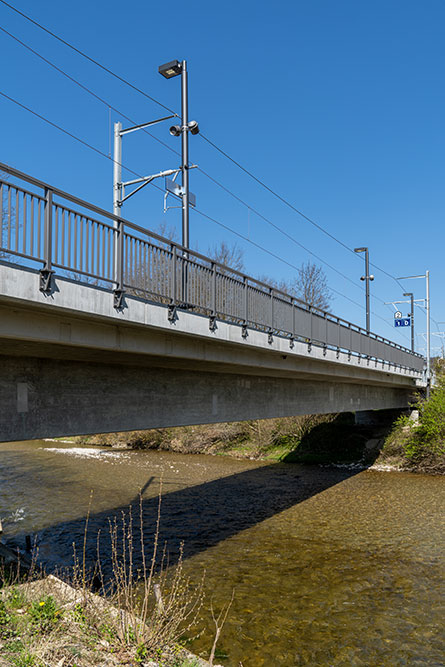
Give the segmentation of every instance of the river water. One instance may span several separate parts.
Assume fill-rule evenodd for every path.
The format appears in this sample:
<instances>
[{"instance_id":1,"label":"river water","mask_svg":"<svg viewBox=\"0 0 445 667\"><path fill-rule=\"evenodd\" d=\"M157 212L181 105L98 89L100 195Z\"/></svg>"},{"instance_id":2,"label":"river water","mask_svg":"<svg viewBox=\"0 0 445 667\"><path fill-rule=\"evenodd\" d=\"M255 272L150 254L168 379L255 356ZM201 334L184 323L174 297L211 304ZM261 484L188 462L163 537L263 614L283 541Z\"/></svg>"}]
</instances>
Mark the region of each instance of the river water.
<instances>
[{"instance_id":1,"label":"river water","mask_svg":"<svg viewBox=\"0 0 445 667\"><path fill-rule=\"evenodd\" d=\"M234 595L234 601L218 645L221 652L217 662L227 667L246 667L341 666L444 665L443 621L444 527L444 478L424 475L238 461L228 458L146 451L122 451L90 447L82 448L59 442L38 441L0 444L0 510L6 541L24 543L26 534L36 535L40 555L49 566L71 561L73 540L82 545L86 512L90 509L87 557L94 558L97 530L107 533L108 519L139 505L138 494L141 489L145 543L150 550L157 511L160 479L163 483L160 540L167 540L171 563L175 561L184 540L184 570L197 583L206 569L206 598L202 622L204 631L189 648L207 656L214 638L209 606L211 600L216 611Z\"/></svg>"}]
</instances>

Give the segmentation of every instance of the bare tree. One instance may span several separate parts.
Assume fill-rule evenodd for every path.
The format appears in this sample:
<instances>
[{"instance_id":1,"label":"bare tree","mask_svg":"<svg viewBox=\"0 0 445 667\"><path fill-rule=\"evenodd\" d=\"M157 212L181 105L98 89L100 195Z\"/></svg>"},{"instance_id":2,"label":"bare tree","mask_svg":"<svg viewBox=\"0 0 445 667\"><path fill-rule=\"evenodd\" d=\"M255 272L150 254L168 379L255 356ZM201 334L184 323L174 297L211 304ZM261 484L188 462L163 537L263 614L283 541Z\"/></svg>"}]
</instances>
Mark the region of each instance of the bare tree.
<instances>
[{"instance_id":1,"label":"bare tree","mask_svg":"<svg viewBox=\"0 0 445 667\"><path fill-rule=\"evenodd\" d=\"M245 268L244 263L244 254L243 249L239 247L235 242L233 245L228 245L224 240L219 243L209 247L207 253L209 257L222 264L236 271L243 272Z\"/></svg>"},{"instance_id":2,"label":"bare tree","mask_svg":"<svg viewBox=\"0 0 445 667\"><path fill-rule=\"evenodd\" d=\"M157 227L153 229L154 232L163 237L169 241L179 243L178 238L177 231L175 227L166 223L167 222L163 221L157 225ZM155 242L156 244L161 243L156 240Z\"/></svg>"},{"instance_id":3,"label":"bare tree","mask_svg":"<svg viewBox=\"0 0 445 667\"><path fill-rule=\"evenodd\" d=\"M294 280L290 285L290 289L293 294L310 305L314 306L323 310L329 310L332 297L332 294L328 286L327 278L322 268L309 261L305 263L302 263Z\"/></svg>"}]
</instances>

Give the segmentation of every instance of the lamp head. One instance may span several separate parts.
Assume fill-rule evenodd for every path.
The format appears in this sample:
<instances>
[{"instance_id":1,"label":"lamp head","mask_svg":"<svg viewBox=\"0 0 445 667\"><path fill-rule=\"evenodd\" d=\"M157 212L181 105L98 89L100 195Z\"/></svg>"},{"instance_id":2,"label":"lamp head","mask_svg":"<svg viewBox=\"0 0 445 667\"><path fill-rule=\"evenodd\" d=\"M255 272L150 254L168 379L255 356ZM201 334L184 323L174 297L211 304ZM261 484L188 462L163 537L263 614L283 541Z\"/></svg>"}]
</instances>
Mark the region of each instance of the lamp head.
<instances>
[{"instance_id":1,"label":"lamp head","mask_svg":"<svg viewBox=\"0 0 445 667\"><path fill-rule=\"evenodd\" d=\"M355 252L357 253L364 252L368 249L365 247L359 247L361 248L355 248L354 251Z\"/></svg>"},{"instance_id":2,"label":"lamp head","mask_svg":"<svg viewBox=\"0 0 445 667\"><path fill-rule=\"evenodd\" d=\"M169 131L172 136L180 136L181 132L181 127L178 125L174 125L170 127Z\"/></svg>"},{"instance_id":3,"label":"lamp head","mask_svg":"<svg viewBox=\"0 0 445 667\"><path fill-rule=\"evenodd\" d=\"M374 280L374 275L370 274L372 275L369 275L369 280L372 281Z\"/></svg>"},{"instance_id":4,"label":"lamp head","mask_svg":"<svg viewBox=\"0 0 445 667\"><path fill-rule=\"evenodd\" d=\"M192 135L195 135L199 133L199 127L197 121L196 121L193 120L188 123L188 128Z\"/></svg>"},{"instance_id":5,"label":"lamp head","mask_svg":"<svg viewBox=\"0 0 445 667\"><path fill-rule=\"evenodd\" d=\"M178 60L174 60L159 66L158 70L161 75L168 79L174 77L178 75L182 72L182 65Z\"/></svg>"}]
</instances>

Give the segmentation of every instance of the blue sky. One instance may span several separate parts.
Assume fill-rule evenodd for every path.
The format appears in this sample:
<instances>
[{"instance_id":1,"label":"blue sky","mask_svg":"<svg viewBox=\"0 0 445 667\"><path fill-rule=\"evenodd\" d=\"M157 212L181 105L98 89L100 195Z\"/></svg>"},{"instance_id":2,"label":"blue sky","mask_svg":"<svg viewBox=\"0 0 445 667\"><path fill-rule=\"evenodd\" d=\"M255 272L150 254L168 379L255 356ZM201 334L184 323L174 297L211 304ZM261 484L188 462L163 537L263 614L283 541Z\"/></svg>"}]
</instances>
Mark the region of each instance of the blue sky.
<instances>
[{"instance_id":1,"label":"blue sky","mask_svg":"<svg viewBox=\"0 0 445 667\"><path fill-rule=\"evenodd\" d=\"M12 4L169 107L180 110L179 79L165 80L157 72L158 65L173 59L188 59L190 87L190 117L198 119L202 133L318 224L350 247L369 246L371 261L392 276L431 273L431 291L432 331L445 330L444 261L444 120L445 4L441 1L355 0L280 0L274 3L227 0L223 3L192 1L184 5L138 1L129 5L118 1L62 3L51 0L13 0ZM191 189L196 195L199 209L294 265L311 260L323 266L334 294L331 311L358 324L364 324L363 259L345 249L283 204L197 136L190 138L191 160L321 259L309 254L195 170L191 175ZM106 208L112 208L112 163L0 97L1 141L0 160ZM124 120L1 32L3 63L0 90L108 154L110 144L110 121ZM164 115L163 109L100 70L0 3L1 25L138 123ZM291 279L296 270L197 214L191 213L191 244L203 252L219 241L236 242L243 248L247 273ZM141 131L124 138L123 163L138 172L148 173L179 166L179 157ZM382 302L403 298L401 286L379 269L373 268L371 329L409 346L409 332L393 328L392 310ZM180 211L163 212L162 193L149 186L124 207L123 215L151 229L164 222L180 229ZM180 140L169 135L167 122L151 133L179 152ZM425 280L405 281L405 289L421 299L425 293ZM417 332L425 332L425 314L417 309ZM439 346L440 337L432 337L433 348Z\"/></svg>"}]
</instances>

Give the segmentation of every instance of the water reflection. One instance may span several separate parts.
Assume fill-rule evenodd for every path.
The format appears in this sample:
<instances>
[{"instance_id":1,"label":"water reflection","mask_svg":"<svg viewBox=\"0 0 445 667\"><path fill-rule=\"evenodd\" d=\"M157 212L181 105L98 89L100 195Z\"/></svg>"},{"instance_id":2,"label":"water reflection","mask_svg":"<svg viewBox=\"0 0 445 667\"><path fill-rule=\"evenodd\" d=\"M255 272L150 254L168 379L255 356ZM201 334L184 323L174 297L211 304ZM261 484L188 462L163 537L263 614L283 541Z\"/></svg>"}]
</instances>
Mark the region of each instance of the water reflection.
<instances>
[{"instance_id":1,"label":"water reflection","mask_svg":"<svg viewBox=\"0 0 445 667\"><path fill-rule=\"evenodd\" d=\"M90 488L94 488L88 556L95 557L95 530L106 530L108 516L120 515L143 489L144 533L151 539L156 516L159 478L164 476L161 539L167 539L170 551L176 555L180 541L185 539L186 570L196 582L206 568L207 586L217 608L227 601L235 587L235 601L220 643L229 656L217 660L228 667L260 667L303 665L442 665L443 573L443 478L410 475L259 464L255 462L154 452L120 452L89 449L89 456L61 445L21 443L2 446L0 511L9 535L21 537L30 532L38 532L41 548L50 562L70 558L72 539L82 540ZM206 632L193 645L194 650L208 652L212 639L211 619L205 615Z\"/></svg>"}]
</instances>

